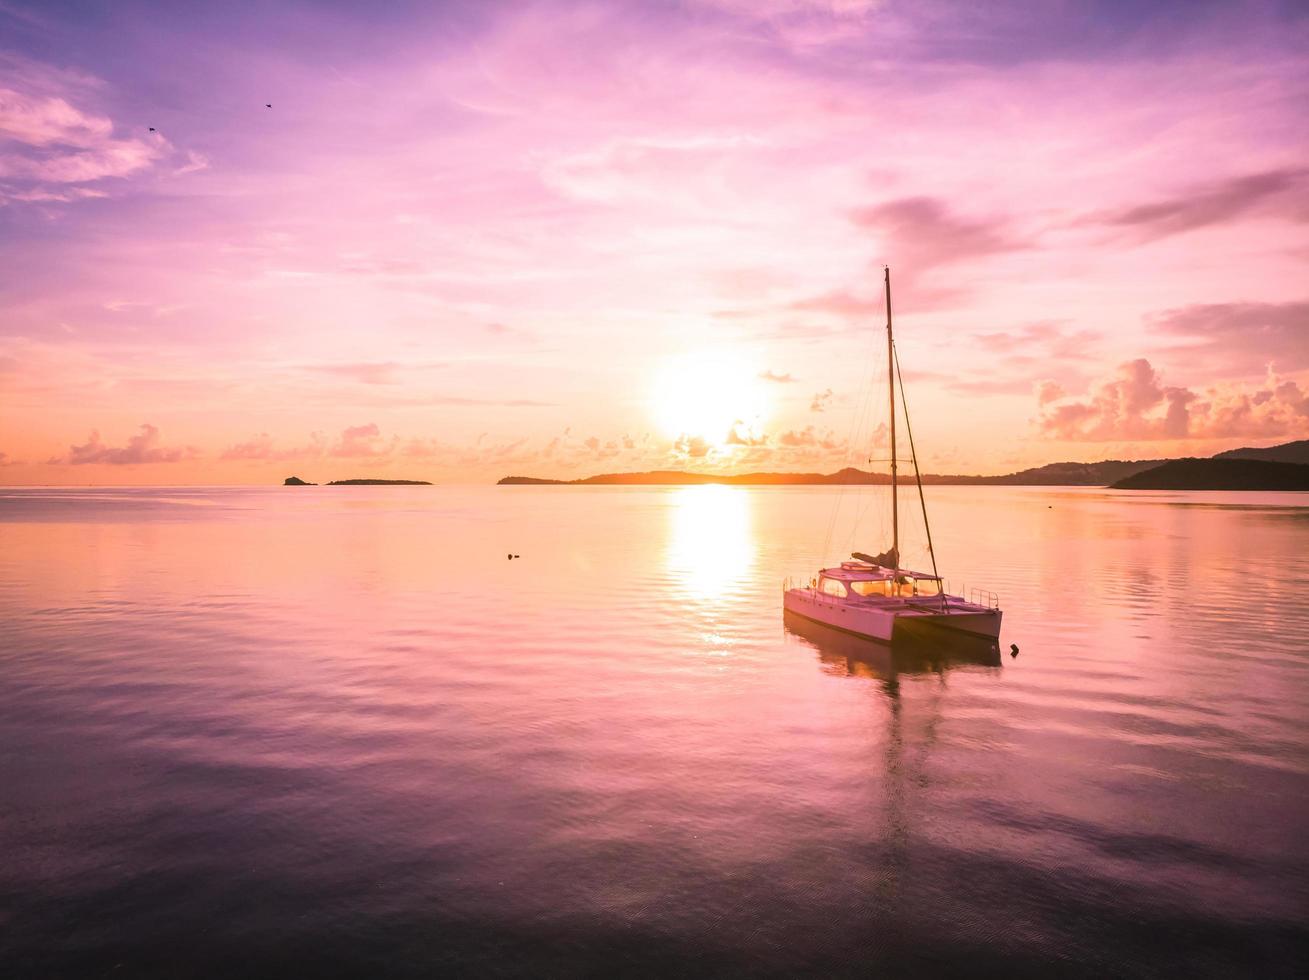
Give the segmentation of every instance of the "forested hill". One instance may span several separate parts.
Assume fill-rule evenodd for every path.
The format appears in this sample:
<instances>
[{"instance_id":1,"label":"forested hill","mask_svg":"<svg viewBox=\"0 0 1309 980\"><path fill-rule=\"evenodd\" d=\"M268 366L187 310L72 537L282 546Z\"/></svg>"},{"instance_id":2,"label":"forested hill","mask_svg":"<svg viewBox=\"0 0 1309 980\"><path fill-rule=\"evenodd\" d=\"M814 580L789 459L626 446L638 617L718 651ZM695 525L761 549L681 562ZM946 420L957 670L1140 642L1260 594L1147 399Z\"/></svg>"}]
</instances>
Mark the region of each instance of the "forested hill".
<instances>
[{"instance_id":1,"label":"forested hill","mask_svg":"<svg viewBox=\"0 0 1309 980\"><path fill-rule=\"evenodd\" d=\"M498 485L684 485L719 484L754 486L821 485L883 485L891 482L888 474L846 468L830 474L773 472L724 475L669 470L603 474L575 480L562 480L523 476L508 476L498 481ZM1156 470L1173 463L1193 464L1207 460L1109 460L1094 462L1057 462L1008 474L989 476L971 475L923 474L924 484L942 485L1075 486L1103 486L1118 485L1138 474ZM1290 464L1309 464L1309 439L1269 447L1236 449L1217 454L1211 461L1218 462L1231 460ZM1189 473L1200 479L1239 478L1237 469L1221 466L1208 470L1189 465L1169 473ZM913 478L911 473L902 476L902 482L909 483Z\"/></svg>"}]
</instances>

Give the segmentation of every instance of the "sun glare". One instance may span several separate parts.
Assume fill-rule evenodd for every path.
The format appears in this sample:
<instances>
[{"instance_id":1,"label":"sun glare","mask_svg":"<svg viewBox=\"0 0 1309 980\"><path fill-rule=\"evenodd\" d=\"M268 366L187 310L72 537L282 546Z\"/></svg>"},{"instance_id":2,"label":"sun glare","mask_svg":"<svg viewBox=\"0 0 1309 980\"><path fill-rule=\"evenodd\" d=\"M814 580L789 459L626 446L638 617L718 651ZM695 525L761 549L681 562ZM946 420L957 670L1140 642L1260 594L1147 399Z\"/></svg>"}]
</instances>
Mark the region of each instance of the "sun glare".
<instances>
[{"instance_id":1,"label":"sun glare","mask_svg":"<svg viewBox=\"0 0 1309 980\"><path fill-rule=\"evenodd\" d=\"M674 493L670 517L670 536L666 559L668 568L683 584L690 594L705 602L718 602L730 597L748 574L754 560L754 545L750 495L741 488L719 485L678 488Z\"/></svg>"},{"instance_id":2,"label":"sun glare","mask_svg":"<svg viewBox=\"0 0 1309 980\"><path fill-rule=\"evenodd\" d=\"M670 359L656 375L651 400L652 413L666 436L699 438L711 446L725 446L734 427L740 437L760 429L768 407L764 389L758 378L758 372L745 357L722 352L697 352Z\"/></svg>"}]
</instances>

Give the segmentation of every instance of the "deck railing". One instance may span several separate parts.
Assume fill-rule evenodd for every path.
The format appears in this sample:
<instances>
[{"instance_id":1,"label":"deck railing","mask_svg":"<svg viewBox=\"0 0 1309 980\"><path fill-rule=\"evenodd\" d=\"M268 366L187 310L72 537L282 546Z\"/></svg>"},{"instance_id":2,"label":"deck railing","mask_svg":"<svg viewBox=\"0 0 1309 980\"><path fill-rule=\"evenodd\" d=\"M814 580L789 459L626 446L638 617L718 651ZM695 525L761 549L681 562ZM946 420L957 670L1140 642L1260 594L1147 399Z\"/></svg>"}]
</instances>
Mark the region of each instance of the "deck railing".
<instances>
[{"instance_id":1,"label":"deck railing","mask_svg":"<svg viewBox=\"0 0 1309 980\"><path fill-rule=\"evenodd\" d=\"M952 590L948 581L942 579L942 602L945 596L957 595L966 598L968 602L994 610L999 609L999 597L997 593L981 588L969 588L965 585L961 585L957 594ZM782 584L783 591L798 588L815 591L811 581L796 578L792 576L788 576L783 579ZM929 599L935 597L916 597L924 599Z\"/></svg>"}]
</instances>

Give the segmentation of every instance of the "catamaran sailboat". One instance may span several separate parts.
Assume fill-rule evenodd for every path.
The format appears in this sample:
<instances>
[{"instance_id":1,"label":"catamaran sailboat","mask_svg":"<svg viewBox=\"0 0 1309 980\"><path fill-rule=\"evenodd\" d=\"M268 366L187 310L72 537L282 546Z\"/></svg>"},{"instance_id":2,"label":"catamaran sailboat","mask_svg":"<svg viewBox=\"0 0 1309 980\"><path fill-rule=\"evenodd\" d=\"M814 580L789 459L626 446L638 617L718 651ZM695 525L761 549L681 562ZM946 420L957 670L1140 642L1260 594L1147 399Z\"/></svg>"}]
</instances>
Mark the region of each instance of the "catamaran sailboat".
<instances>
[{"instance_id":1,"label":"catamaran sailboat","mask_svg":"<svg viewBox=\"0 0 1309 980\"><path fill-rule=\"evenodd\" d=\"M938 574L906 404L904 415L933 572L928 574L900 567L895 407L896 384L899 374L892 329L890 267L885 269L888 384L890 399L890 465L892 548L875 556L856 551L837 567L824 568L805 585L784 582L783 605L785 614L799 616L858 636L890 643L897 631L942 629L998 640L1002 615L996 595L975 588L968 599L946 593L942 579ZM903 381L899 383L903 402Z\"/></svg>"}]
</instances>

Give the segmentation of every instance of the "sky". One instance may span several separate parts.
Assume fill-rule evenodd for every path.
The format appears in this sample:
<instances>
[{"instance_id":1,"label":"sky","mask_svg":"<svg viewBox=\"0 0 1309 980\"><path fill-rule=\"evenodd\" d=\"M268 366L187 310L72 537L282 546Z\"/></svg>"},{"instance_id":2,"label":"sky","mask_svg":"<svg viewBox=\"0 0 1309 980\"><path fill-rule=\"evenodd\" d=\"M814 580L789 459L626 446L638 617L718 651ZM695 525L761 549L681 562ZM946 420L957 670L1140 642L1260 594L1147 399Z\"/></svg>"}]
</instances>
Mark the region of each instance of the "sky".
<instances>
[{"instance_id":1,"label":"sky","mask_svg":"<svg viewBox=\"0 0 1309 980\"><path fill-rule=\"evenodd\" d=\"M897 345L922 469L948 473L1001 473L1053 461L1198 455L1309 436L1309 4L1294 2L943 3L936 0L684 0L680 2L223 3L0 3L0 484L243 484L381 476L476 484L511 474L563 477L648 469L827 471L876 459L886 438L883 265L890 265Z\"/></svg>"}]
</instances>

